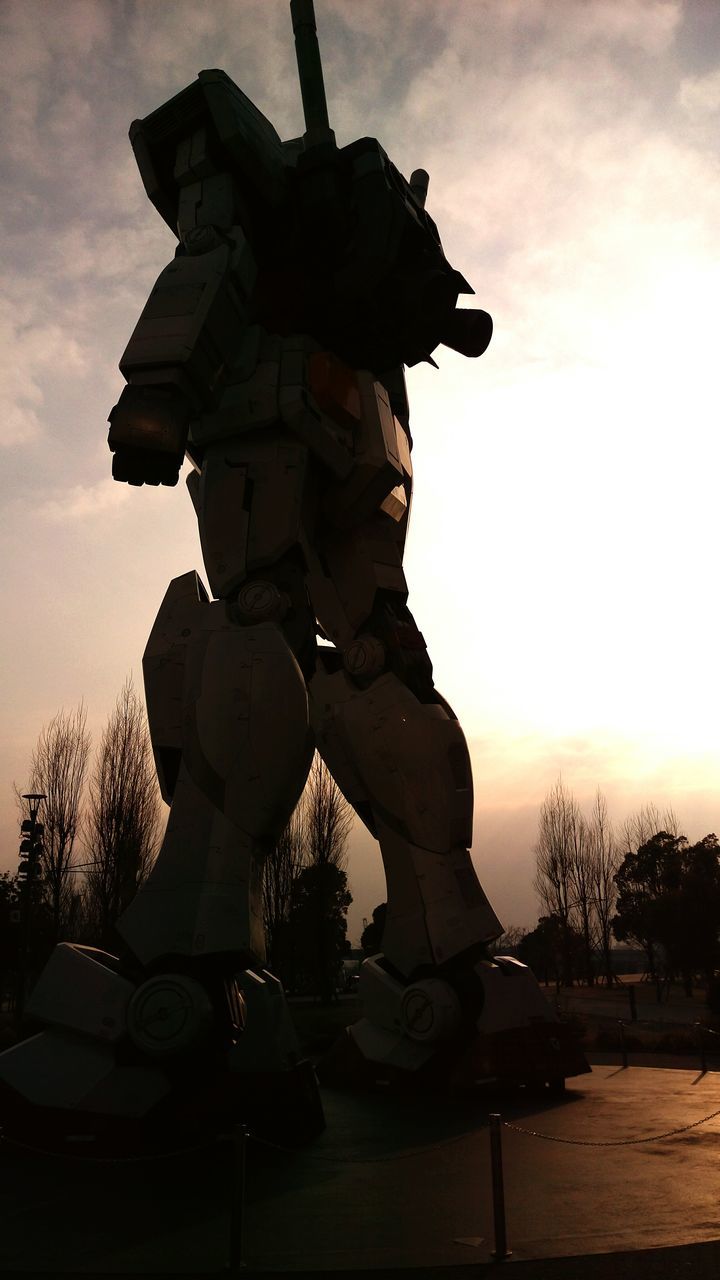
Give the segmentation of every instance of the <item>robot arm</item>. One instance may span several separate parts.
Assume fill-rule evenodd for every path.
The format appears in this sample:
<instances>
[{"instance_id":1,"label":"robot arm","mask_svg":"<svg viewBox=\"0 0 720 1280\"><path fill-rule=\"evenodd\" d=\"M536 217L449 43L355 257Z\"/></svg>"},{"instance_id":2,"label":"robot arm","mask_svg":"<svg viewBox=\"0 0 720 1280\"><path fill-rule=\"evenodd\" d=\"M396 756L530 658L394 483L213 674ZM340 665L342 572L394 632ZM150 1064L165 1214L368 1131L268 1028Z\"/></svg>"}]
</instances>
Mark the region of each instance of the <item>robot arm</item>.
<instances>
[{"instance_id":1,"label":"robot arm","mask_svg":"<svg viewBox=\"0 0 720 1280\"><path fill-rule=\"evenodd\" d=\"M248 325L242 276L237 269L238 261L247 278L250 253L240 228L233 228L235 237L225 236L214 227L190 228L179 253L158 278L119 365L128 385L110 415L109 447L114 454L113 478L125 482L175 485L183 459L191 418L213 405L227 367L233 362L233 337Z\"/></svg>"},{"instance_id":2,"label":"robot arm","mask_svg":"<svg viewBox=\"0 0 720 1280\"><path fill-rule=\"evenodd\" d=\"M113 477L134 484L176 484L192 422L216 408L249 326L248 303L256 282L257 264L244 230L254 221L261 227L285 191L281 142L271 124L221 71L204 71L192 85L144 120L134 121L129 135L148 196L181 242L174 259L159 276L119 365L128 384L110 416L109 446L114 454ZM248 199L261 209L261 216L249 216Z\"/></svg>"}]
</instances>

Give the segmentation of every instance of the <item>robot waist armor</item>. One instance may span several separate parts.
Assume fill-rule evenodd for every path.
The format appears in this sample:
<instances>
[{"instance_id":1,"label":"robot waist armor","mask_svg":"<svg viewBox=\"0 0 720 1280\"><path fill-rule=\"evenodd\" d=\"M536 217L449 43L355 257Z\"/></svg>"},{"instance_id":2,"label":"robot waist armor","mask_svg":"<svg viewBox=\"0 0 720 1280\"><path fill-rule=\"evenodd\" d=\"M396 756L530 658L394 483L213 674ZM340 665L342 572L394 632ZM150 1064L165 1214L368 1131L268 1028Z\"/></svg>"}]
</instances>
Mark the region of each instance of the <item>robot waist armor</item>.
<instances>
[{"instance_id":1,"label":"robot waist armor","mask_svg":"<svg viewBox=\"0 0 720 1280\"><path fill-rule=\"evenodd\" d=\"M204 414L191 424L188 452L197 465L212 446L226 440L242 452L241 437L252 437L252 445L261 440L269 428L284 427L290 438L305 445L311 457L321 464L324 480L323 512L336 527L350 529L382 511L399 524L407 515L411 493L412 469L408 436L392 411L386 388L367 371L351 371L330 353L318 351L308 338L298 337L284 340L274 360L261 359L251 377L226 389L218 409Z\"/></svg>"}]
</instances>

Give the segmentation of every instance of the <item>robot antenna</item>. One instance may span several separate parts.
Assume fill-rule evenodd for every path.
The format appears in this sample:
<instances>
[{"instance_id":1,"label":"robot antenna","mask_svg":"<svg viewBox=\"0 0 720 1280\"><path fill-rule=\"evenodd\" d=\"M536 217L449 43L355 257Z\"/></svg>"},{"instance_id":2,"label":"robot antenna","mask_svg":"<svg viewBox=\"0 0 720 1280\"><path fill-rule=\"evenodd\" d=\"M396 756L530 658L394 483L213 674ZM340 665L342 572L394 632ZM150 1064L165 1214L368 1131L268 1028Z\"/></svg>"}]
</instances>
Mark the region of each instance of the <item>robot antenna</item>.
<instances>
[{"instance_id":1,"label":"robot antenna","mask_svg":"<svg viewBox=\"0 0 720 1280\"><path fill-rule=\"evenodd\" d=\"M289 0L295 40L296 55L306 129L306 137L311 144L322 141L334 141L334 134L330 129L320 53L317 35L313 0Z\"/></svg>"}]
</instances>

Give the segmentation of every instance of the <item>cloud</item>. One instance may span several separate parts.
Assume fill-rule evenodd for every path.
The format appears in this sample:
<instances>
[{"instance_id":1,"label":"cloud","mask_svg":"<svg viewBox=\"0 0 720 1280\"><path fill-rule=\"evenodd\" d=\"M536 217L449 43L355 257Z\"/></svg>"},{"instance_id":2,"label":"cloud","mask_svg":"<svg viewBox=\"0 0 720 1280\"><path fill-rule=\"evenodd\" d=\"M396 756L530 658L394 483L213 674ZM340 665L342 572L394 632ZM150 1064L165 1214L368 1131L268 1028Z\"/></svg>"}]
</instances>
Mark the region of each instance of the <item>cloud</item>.
<instances>
[{"instance_id":1,"label":"cloud","mask_svg":"<svg viewBox=\"0 0 720 1280\"><path fill-rule=\"evenodd\" d=\"M558 50L561 55L594 52L600 47L609 47L617 50L618 46L636 50L653 57L665 53L674 42L682 17L682 0L623 0L622 4L613 0L557 0L513 0L496 8L491 1L485 7L507 27L523 27L532 31L537 47L548 45Z\"/></svg>"},{"instance_id":2,"label":"cloud","mask_svg":"<svg viewBox=\"0 0 720 1280\"><path fill-rule=\"evenodd\" d=\"M692 121L704 121L709 118L716 118L720 112L720 68L701 76L687 78L681 83L678 96L680 104Z\"/></svg>"},{"instance_id":3,"label":"cloud","mask_svg":"<svg viewBox=\"0 0 720 1280\"><path fill-rule=\"evenodd\" d=\"M70 122L80 123L80 113L86 118L90 107L72 83L81 77L86 80L101 64L100 50L109 48L112 31L112 6L92 0L63 0L60 22L55 19L58 8L54 0L10 0L3 6L4 38L0 47L0 73L6 98L3 114L3 139L7 157L21 162L31 174L53 144L52 133L63 135L63 113L50 110L51 105L62 106ZM68 88L59 103L54 89L59 81L67 83Z\"/></svg>"},{"instance_id":4,"label":"cloud","mask_svg":"<svg viewBox=\"0 0 720 1280\"><path fill-rule=\"evenodd\" d=\"M123 506L128 499L129 493L126 485L112 484L105 477L93 485L76 485L58 497L48 498L44 501L40 501L35 510L38 517L50 524L62 524L70 522L91 520Z\"/></svg>"},{"instance_id":5,"label":"cloud","mask_svg":"<svg viewBox=\"0 0 720 1280\"><path fill-rule=\"evenodd\" d=\"M244 0L239 7L235 0L213 0L213 4L176 3L170 4L132 4L122 35L136 68L139 89L134 106L134 115L143 116L194 80L199 70L217 67L226 71L274 125L282 137L292 137L303 131L289 5L261 0Z\"/></svg>"},{"instance_id":6,"label":"cloud","mask_svg":"<svg viewBox=\"0 0 720 1280\"><path fill-rule=\"evenodd\" d=\"M42 381L61 370L63 376L81 374L85 369L85 360L82 349L74 335L66 331L59 323L42 318L26 300L25 306L14 308L7 301L0 315L0 417L3 427L0 437L0 445L7 448L23 444L35 438L41 430L41 420L45 399Z\"/></svg>"}]
</instances>

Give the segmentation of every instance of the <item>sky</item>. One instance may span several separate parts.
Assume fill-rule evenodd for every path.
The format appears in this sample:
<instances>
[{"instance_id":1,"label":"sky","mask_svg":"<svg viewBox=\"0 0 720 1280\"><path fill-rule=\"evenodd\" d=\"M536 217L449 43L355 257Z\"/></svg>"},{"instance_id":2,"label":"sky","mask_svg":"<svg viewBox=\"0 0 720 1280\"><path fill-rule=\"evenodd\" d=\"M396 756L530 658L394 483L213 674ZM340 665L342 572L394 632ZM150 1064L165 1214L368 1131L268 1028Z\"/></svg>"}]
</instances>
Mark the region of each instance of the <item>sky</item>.
<instances>
[{"instance_id":1,"label":"sky","mask_svg":"<svg viewBox=\"0 0 720 1280\"><path fill-rule=\"evenodd\" d=\"M476 799L473 857L484 886L505 925L534 925L533 852L539 806L559 775L584 805L600 786L618 823L646 802L672 806L690 839L720 828L720 689L717 682L718 554L717 314L720 210L720 4L707 0L315 0L330 117L339 144L376 135L405 176L421 166L431 174L427 208L439 226L447 257L468 279L496 324L492 345L478 362L439 347L437 364L408 371L416 486L406 562L411 608L430 648L437 684L461 718L473 759ZM211 67L223 67L287 139L304 131L288 3L277 0L1 0L0 17L3 290L0 353L0 531L5 603L1 669L3 723L0 751L0 868L16 869L17 821L11 785L25 786L33 741L55 712L84 700L95 740L129 672L139 687L141 653L169 579L202 565L192 509L184 489L137 489L111 482L106 419L124 384L116 366L153 282L174 251L174 238L145 196L127 137L127 128ZM385 895L379 853L360 828L350 842L351 938Z\"/></svg>"}]
</instances>

